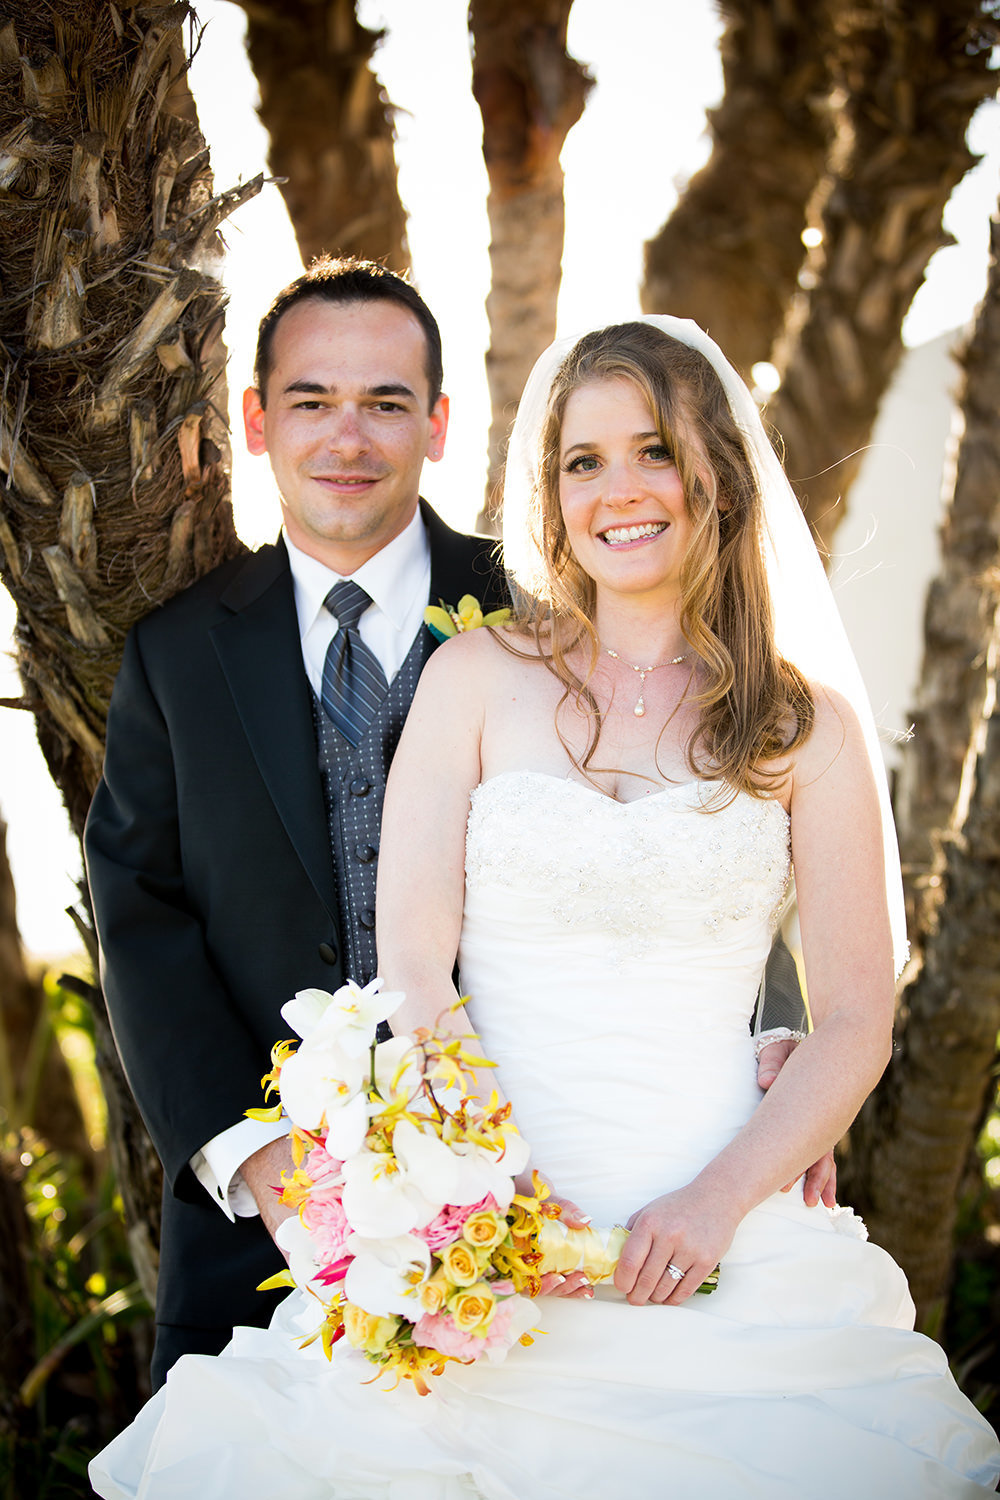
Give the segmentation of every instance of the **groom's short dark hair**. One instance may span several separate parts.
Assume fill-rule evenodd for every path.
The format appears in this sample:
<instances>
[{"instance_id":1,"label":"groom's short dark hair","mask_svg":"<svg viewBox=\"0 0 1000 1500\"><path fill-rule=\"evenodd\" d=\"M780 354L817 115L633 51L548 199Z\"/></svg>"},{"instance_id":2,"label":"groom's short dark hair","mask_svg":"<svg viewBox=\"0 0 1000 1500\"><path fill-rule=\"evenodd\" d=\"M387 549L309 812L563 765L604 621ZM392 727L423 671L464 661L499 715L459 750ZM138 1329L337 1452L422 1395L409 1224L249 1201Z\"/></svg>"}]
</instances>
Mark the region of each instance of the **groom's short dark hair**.
<instances>
[{"instance_id":1,"label":"groom's short dark hair","mask_svg":"<svg viewBox=\"0 0 1000 1500\"><path fill-rule=\"evenodd\" d=\"M344 304L384 301L397 303L415 316L423 331L426 345L426 371L430 392L431 411L441 394L443 370L440 330L434 317L416 289L406 278L377 263L352 257L335 258L324 255L313 261L306 272L278 293L259 325L254 370L254 381L263 408L266 404L266 385L271 372L274 331L281 317L296 303L312 299Z\"/></svg>"}]
</instances>

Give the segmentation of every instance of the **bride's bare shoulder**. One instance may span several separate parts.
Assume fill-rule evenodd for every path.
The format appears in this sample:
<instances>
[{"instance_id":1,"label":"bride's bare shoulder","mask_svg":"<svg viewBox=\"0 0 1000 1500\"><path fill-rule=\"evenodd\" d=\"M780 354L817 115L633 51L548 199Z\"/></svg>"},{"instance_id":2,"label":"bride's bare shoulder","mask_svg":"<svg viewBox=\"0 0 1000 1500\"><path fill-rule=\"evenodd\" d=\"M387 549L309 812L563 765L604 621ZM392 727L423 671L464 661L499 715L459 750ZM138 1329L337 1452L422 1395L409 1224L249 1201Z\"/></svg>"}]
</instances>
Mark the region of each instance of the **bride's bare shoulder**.
<instances>
[{"instance_id":1,"label":"bride's bare shoulder","mask_svg":"<svg viewBox=\"0 0 1000 1500\"><path fill-rule=\"evenodd\" d=\"M436 648L424 669L421 680L429 675L432 681L448 681L482 693L505 684L511 679L537 667L541 658L539 648L533 637L506 625L461 632L443 642Z\"/></svg>"}]
</instances>

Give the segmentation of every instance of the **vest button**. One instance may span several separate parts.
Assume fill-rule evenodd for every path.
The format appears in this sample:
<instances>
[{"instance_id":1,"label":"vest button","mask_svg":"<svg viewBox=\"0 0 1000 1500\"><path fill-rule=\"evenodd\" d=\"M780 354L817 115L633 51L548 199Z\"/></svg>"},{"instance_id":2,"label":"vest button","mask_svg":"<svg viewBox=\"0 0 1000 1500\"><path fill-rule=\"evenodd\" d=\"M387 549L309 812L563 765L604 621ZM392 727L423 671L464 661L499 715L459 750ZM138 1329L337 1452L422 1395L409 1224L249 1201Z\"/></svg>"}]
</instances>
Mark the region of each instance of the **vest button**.
<instances>
[{"instance_id":1,"label":"vest button","mask_svg":"<svg viewBox=\"0 0 1000 1500\"><path fill-rule=\"evenodd\" d=\"M335 965L338 961L338 955L336 947L332 944L325 942L321 942L318 949L319 956L323 962L329 965Z\"/></svg>"},{"instance_id":2,"label":"vest button","mask_svg":"<svg viewBox=\"0 0 1000 1500\"><path fill-rule=\"evenodd\" d=\"M351 781L349 789L351 794L355 796L363 796L369 793L371 789L371 783L366 779L362 777L358 777Z\"/></svg>"},{"instance_id":3,"label":"vest button","mask_svg":"<svg viewBox=\"0 0 1000 1500\"><path fill-rule=\"evenodd\" d=\"M358 844L355 851L358 861L365 864L369 863L377 858L378 850L370 845Z\"/></svg>"},{"instance_id":4,"label":"vest button","mask_svg":"<svg viewBox=\"0 0 1000 1500\"><path fill-rule=\"evenodd\" d=\"M373 931L375 927L375 912L371 909L365 909L360 914L358 919L361 927L368 931Z\"/></svg>"}]
</instances>

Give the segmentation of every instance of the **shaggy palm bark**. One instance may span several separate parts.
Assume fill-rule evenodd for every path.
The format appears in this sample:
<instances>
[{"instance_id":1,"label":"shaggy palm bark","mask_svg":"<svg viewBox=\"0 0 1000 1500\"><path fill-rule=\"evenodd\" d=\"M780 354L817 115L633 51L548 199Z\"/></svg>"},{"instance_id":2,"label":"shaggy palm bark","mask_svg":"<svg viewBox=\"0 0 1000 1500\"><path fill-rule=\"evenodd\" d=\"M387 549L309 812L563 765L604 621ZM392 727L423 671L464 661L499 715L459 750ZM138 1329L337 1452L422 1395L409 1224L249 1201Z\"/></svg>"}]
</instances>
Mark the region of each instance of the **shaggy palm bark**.
<instances>
[{"instance_id":1,"label":"shaggy palm bark","mask_svg":"<svg viewBox=\"0 0 1000 1500\"><path fill-rule=\"evenodd\" d=\"M1000 438L995 417L1000 401L1000 222L993 220L990 283L974 332L962 357L964 434L958 451L953 494L942 532L943 567L929 594L925 618L925 650L915 737L905 750L897 809L915 949L911 980L902 992L896 1051L887 1073L852 1129L843 1173L846 1190L863 1209L873 1236L903 1263L922 1317L943 1304L950 1276L959 1187L992 1087L1000 1019L1000 720L995 705L1000 630Z\"/></svg>"},{"instance_id":2,"label":"shaggy palm bark","mask_svg":"<svg viewBox=\"0 0 1000 1500\"><path fill-rule=\"evenodd\" d=\"M14 0L0 29L0 258L3 280L0 333L4 362L0 424L0 572L17 605L16 654L24 691L18 706L34 712L41 748L79 835L101 768L105 717L125 634L136 619L238 549L227 492L222 288L211 268L219 254L218 223L259 187L259 180L227 196L214 198L208 158L186 85L182 27L192 14L186 2L120 10L99 0L56 0L45 6ZM160 1170L122 1078L100 995L92 990L112 1146L138 1271L149 1294L155 1279Z\"/></svg>"},{"instance_id":3,"label":"shaggy palm bark","mask_svg":"<svg viewBox=\"0 0 1000 1500\"><path fill-rule=\"evenodd\" d=\"M507 437L523 387L536 357L554 338L564 236L563 175L559 159L567 134L580 117L593 79L565 50L571 0L472 0L468 14L473 54L473 91L483 119L483 152L489 178L491 288L486 302L491 335L486 364L491 400L487 493L481 524L495 529L500 509L499 487Z\"/></svg>"},{"instance_id":4,"label":"shaggy palm bark","mask_svg":"<svg viewBox=\"0 0 1000 1500\"><path fill-rule=\"evenodd\" d=\"M401 272L409 265L404 212L397 189L392 108L369 63L382 34L365 28L357 21L354 0L236 0L247 14L247 51L260 91L259 117L270 135L269 166L277 177L305 265L323 251L378 260Z\"/></svg>"},{"instance_id":5,"label":"shaggy palm bark","mask_svg":"<svg viewBox=\"0 0 1000 1500\"><path fill-rule=\"evenodd\" d=\"M802 238L827 167L832 135L826 5L803 6L791 0L726 0L719 6L726 23L720 46L724 80L724 98L707 116L713 145L709 161L691 178L670 218L645 248L645 270L641 298L643 310L690 317L709 330L745 378L755 362L769 359L796 285L805 253Z\"/></svg>"},{"instance_id":6,"label":"shaggy palm bark","mask_svg":"<svg viewBox=\"0 0 1000 1500\"><path fill-rule=\"evenodd\" d=\"M820 544L827 549L846 509L842 501L857 471L881 401L902 354L901 324L934 252L949 241L941 217L953 189L976 159L965 146L966 127L979 104L994 93L997 81L990 54L1000 35L992 0L875 0L868 5L834 8L834 71L844 91L842 165L822 211L822 245L807 268L809 290L794 310L776 362L783 371L782 385L769 406L769 419L783 437L787 469Z\"/></svg>"}]
</instances>

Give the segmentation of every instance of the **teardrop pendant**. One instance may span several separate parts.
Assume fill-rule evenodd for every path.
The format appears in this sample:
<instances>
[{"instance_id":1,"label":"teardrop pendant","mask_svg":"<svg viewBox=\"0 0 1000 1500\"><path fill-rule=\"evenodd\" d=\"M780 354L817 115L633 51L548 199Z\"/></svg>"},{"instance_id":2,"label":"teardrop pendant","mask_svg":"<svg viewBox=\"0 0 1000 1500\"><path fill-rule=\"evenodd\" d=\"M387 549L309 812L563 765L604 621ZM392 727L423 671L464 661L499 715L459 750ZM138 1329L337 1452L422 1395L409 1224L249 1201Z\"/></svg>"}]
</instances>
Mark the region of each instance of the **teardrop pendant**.
<instances>
[{"instance_id":1,"label":"teardrop pendant","mask_svg":"<svg viewBox=\"0 0 1000 1500\"><path fill-rule=\"evenodd\" d=\"M627 662L623 663L640 676L640 692L638 700L633 710L634 716L640 718L645 716L645 707L643 693L646 675L657 670L662 666L679 664L687 659L687 652L664 663L654 664L645 667ZM604 651L608 656L617 661L623 660L618 653L610 648L604 647Z\"/></svg>"}]
</instances>

